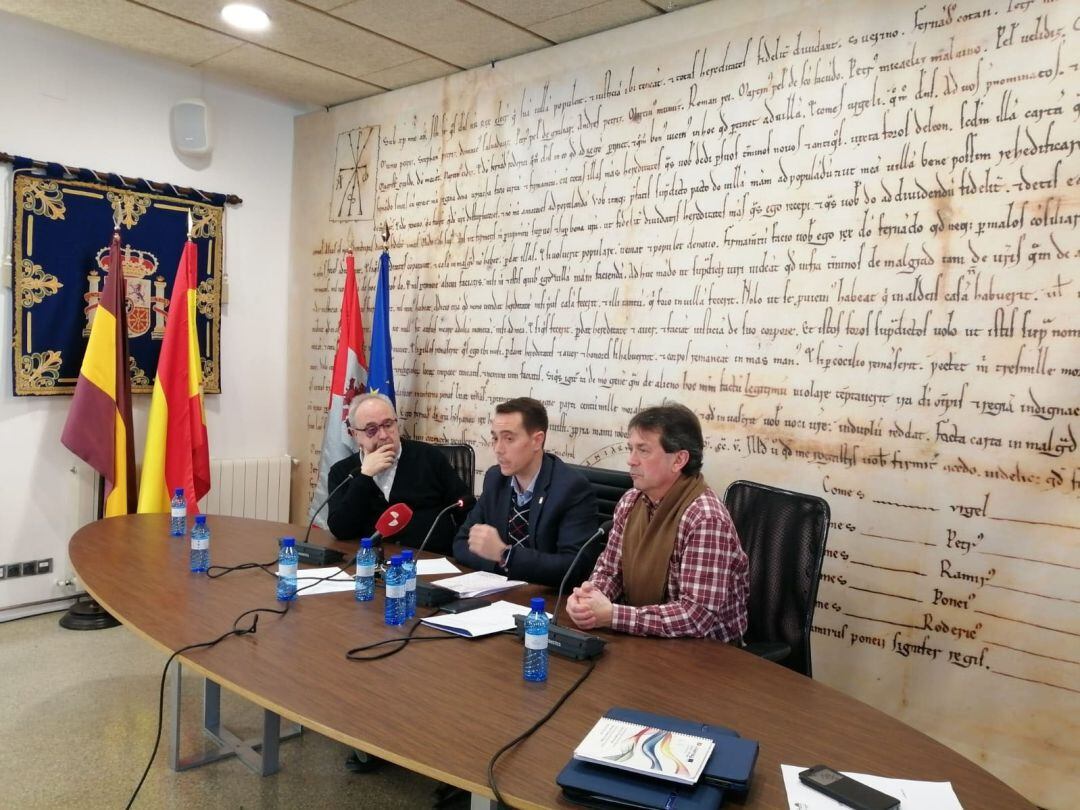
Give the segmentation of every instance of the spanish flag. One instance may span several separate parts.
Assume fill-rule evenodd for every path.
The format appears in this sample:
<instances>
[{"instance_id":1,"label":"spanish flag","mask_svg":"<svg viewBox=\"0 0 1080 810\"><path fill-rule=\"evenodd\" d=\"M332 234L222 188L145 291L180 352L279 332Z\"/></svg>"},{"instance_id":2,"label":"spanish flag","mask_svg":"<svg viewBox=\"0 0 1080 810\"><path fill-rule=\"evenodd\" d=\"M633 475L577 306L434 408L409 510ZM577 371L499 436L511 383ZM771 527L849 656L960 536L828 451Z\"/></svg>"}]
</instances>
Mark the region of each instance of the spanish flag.
<instances>
[{"instance_id":1,"label":"spanish flag","mask_svg":"<svg viewBox=\"0 0 1080 810\"><path fill-rule=\"evenodd\" d=\"M121 269L120 235L118 230L114 233L110 247L108 271L101 298L95 309L89 338L72 401L61 437L61 443L98 472L105 480L103 515L107 517L133 513L136 506L136 491L129 362L127 349L126 286Z\"/></svg>"},{"instance_id":2,"label":"spanish flag","mask_svg":"<svg viewBox=\"0 0 1080 810\"><path fill-rule=\"evenodd\" d=\"M138 513L169 512L173 490L183 487L189 515L198 514L197 501L210 490L209 451L202 396L202 378L195 322L197 286L197 247L189 238L184 248L171 295L168 318L160 355L149 414L147 437L142 467Z\"/></svg>"}]
</instances>

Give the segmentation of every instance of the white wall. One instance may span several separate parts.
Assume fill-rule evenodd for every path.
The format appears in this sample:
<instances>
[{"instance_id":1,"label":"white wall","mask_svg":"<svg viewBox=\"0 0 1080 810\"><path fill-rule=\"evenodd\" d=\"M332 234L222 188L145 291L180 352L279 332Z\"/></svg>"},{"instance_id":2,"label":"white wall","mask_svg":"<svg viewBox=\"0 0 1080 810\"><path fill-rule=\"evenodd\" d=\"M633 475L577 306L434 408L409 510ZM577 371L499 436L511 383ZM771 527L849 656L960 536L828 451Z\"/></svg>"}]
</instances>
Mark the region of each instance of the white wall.
<instances>
[{"instance_id":1,"label":"white wall","mask_svg":"<svg viewBox=\"0 0 1080 810\"><path fill-rule=\"evenodd\" d=\"M211 454L218 457L239 457L285 453L285 363L275 362L286 350L293 117L301 110L204 80L197 70L174 66L0 12L0 151L239 195L245 202L226 211L225 267L229 281L229 302L224 308L221 330L223 393L206 398ZM3 356L0 390L0 564L54 557L58 575L0 581L0 617L4 609L73 592L53 584L69 570L66 545L75 528L73 456L58 443L70 397L13 397L11 387L11 275L6 262L0 303ZM214 152L209 166L198 171L183 164L171 150L168 131L169 109L178 99L201 96L209 103L213 120ZM0 164L0 260L10 254L10 168ZM140 459L149 396L135 397L136 453Z\"/></svg>"}]
</instances>

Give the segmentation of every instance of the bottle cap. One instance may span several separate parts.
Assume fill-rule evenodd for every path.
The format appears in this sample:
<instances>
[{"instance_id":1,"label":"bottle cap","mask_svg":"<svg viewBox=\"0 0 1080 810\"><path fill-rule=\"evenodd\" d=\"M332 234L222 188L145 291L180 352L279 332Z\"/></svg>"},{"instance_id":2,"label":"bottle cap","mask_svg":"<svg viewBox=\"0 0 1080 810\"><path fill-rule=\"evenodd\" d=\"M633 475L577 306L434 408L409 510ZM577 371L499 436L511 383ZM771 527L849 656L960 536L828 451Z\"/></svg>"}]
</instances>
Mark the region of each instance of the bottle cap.
<instances>
[{"instance_id":1,"label":"bottle cap","mask_svg":"<svg viewBox=\"0 0 1080 810\"><path fill-rule=\"evenodd\" d=\"M282 547L295 547L295 538L291 537L283 537L281 540Z\"/></svg>"},{"instance_id":2,"label":"bottle cap","mask_svg":"<svg viewBox=\"0 0 1080 810\"><path fill-rule=\"evenodd\" d=\"M206 515L199 515L195 517L195 523L199 525L205 525L206 521Z\"/></svg>"},{"instance_id":3,"label":"bottle cap","mask_svg":"<svg viewBox=\"0 0 1080 810\"><path fill-rule=\"evenodd\" d=\"M391 556L391 565L396 565L400 566L402 563L402 558L400 554Z\"/></svg>"},{"instance_id":4,"label":"bottle cap","mask_svg":"<svg viewBox=\"0 0 1080 810\"><path fill-rule=\"evenodd\" d=\"M542 597L532 597L530 601L530 606L532 611L541 612L545 612L545 599Z\"/></svg>"},{"instance_id":5,"label":"bottle cap","mask_svg":"<svg viewBox=\"0 0 1080 810\"><path fill-rule=\"evenodd\" d=\"M365 549L369 549L373 547L372 539L368 537L369 538L361 538L361 548Z\"/></svg>"},{"instance_id":6,"label":"bottle cap","mask_svg":"<svg viewBox=\"0 0 1080 810\"><path fill-rule=\"evenodd\" d=\"M400 554L403 562L408 562L413 560L414 556L414 552L409 549L403 549Z\"/></svg>"},{"instance_id":7,"label":"bottle cap","mask_svg":"<svg viewBox=\"0 0 1080 810\"><path fill-rule=\"evenodd\" d=\"M183 497L184 495L184 490L181 486L181 488L176 488L174 493L175 497Z\"/></svg>"}]
</instances>

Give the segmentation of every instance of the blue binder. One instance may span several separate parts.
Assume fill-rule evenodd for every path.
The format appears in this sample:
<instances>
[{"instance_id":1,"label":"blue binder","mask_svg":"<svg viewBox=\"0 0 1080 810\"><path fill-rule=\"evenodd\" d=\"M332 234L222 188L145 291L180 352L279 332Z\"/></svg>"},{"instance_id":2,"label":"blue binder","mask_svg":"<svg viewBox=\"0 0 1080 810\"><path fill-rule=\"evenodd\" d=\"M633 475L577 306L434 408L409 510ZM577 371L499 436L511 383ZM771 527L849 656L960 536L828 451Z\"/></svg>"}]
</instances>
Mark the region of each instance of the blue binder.
<instances>
[{"instance_id":1,"label":"blue binder","mask_svg":"<svg viewBox=\"0 0 1080 810\"><path fill-rule=\"evenodd\" d=\"M701 776L701 780L737 792L745 792L748 788L758 753L758 742L739 737L735 731L724 727L710 725L623 707L615 707L606 712L605 716L613 719L711 739L715 742L715 748Z\"/></svg>"},{"instance_id":2,"label":"blue binder","mask_svg":"<svg viewBox=\"0 0 1080 810\"><path fill-rule=\"evenodd\" d=\"M581 761L572 758L556 778L566 798L573 802L594 808L638 808L642 810L718 810L723 802L724 789L700 780L697 785L691 786Z\"/></svg>"}]
</instances>

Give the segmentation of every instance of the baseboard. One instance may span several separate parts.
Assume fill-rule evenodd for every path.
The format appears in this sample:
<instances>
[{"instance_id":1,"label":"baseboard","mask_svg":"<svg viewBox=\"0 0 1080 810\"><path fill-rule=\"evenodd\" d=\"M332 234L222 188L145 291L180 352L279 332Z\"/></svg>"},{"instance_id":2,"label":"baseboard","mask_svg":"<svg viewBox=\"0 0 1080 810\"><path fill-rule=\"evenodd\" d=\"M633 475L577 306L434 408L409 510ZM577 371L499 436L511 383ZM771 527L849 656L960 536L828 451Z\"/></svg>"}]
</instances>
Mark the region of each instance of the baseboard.
<instances>
[{"instance_id":1,"label":"baseboard","mask_svg":"<svg viewBox=\"0 0 1080 810\"><path fill-rule=\"evenodd\" d=\"M12 606L0 610L0 624L7 622L42 614L67 610L74 604L77 598L86 596L85 592L69 596Z\"/></svg>"}]
</instances>

